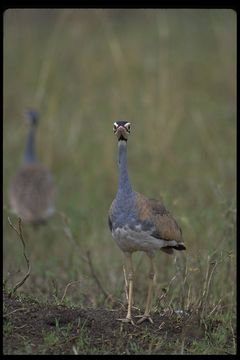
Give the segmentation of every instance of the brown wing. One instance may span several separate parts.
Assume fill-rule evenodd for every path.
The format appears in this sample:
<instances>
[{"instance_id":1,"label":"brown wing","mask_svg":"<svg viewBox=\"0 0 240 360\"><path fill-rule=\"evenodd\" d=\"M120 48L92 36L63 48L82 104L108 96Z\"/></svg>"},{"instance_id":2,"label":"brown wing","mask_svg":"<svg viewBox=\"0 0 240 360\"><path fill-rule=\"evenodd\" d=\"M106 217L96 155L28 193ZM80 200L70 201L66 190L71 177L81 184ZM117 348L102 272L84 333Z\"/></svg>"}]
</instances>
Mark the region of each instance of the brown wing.
<instances>
[{"instance_id":1,"label":"brown wing","mask_svg":"<svg viewBox=\"0 0 240 360\"><path fill-rule=\"evenodd\" d=\"M31 164L23 166L19 171L13 180L10 187L10 200L13 210L25 221L33 222L42 220L49 215L54 206L55 189L51 173L41 164Z\"/></svg>"},{"instance_id":2,"label":"brown wing","mask_svg":"<svg viewBox=\"0 0 240 360\"><path fill-rule=\"evenodd\" d=\"M181 229L174 218L172 216L161 201L153 199L150 199L141 194L137 193L137 205L139 212L139 217L141 221L147 222L153 225L154 229L152 235L157 238L165 240L174 240L178 242L182 242L182 233Z\"/></svg>"}]
</instances>

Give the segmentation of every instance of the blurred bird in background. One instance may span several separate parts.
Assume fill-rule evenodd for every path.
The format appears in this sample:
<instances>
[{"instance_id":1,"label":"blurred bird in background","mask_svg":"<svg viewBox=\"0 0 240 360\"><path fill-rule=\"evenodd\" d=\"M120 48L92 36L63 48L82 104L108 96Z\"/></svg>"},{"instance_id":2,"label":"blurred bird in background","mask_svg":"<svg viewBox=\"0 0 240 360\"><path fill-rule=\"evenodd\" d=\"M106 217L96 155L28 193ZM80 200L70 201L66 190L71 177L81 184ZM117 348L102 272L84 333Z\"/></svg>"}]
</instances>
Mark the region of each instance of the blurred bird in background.
<instances>
[{"instance_id":1,"label":"blurred bird in background","mask_svg":"<svg viewBox=\"0 0 240 360\"><path fill-rule=\"evenodd\" d=\"M55 210L54 206L55 198L55 187L53 177L50 171L42 164L37 160L35 146L35 141L36 131L39 119L39 115L37 111L31 109L26 112L29 127L29 131L27 136L24 155L23 163L11 181L9 192L10 204L13 212L17 214L21 218L23 222L35 225L45 223L48 218L53 214Z\"/></svg>"}]
</instances>

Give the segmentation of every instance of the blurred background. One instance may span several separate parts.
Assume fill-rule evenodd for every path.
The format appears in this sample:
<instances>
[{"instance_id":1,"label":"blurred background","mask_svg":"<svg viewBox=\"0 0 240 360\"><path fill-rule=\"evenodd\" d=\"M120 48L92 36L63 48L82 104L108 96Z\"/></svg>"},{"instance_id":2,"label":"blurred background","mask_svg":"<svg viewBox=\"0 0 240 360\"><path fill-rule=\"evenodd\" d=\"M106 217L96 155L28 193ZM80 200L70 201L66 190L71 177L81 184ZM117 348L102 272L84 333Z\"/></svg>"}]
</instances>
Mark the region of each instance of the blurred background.
<instances>
[{"instance_id":1,"label":"blurred background","mask_svg":"<svg viewBox=\"0 0 240 360\"><path fill-rule=\"evenodd\" d=\"M3 143L3 230L4 278L6 285L11 286L21 279L27 270L22 251L22 244L8 222L8 216L15 225L18 219L10 211L8 196L9 181L21 164L27 131L24 112L28 106L37 109L41 115L37 135L37 157L52 170L57 187L57 212L47 225L35 230L28 225L22 224L27 251L31 264L31 274L22 288L25 292L43 299L61 298L68 283L78 281L68 289L66 300L85 306L97 306L105 301L95 277L106 291L118 300L124 298L123 259L120 250L112 239L107 222L108 211L117 189L117 142L112 130L114 121L122 119L131 122L132 129L128 144L128 157L129 173L134 189L150 197L163 199L165 205L175 216L182 228L187 251L170 256L160 252L156 256L158 274L156 296L160 296L162 288L166 288L170 281L174 277L168 300L179 307L179 301L195 303L203 291L211 262L218 265L212 277L208 300L213 306L221 297L223 306L232 310L235 303L236 189L236 14L230 10L164 10L47 9L7 10L4 15L4 100ZM141 252L134 255L136 273L136 301L138 305L145 303L148 262ZM184 287L179 280L185 278ZM91 262L86 261L87 251Z\"/></svg>"}]
</instances>

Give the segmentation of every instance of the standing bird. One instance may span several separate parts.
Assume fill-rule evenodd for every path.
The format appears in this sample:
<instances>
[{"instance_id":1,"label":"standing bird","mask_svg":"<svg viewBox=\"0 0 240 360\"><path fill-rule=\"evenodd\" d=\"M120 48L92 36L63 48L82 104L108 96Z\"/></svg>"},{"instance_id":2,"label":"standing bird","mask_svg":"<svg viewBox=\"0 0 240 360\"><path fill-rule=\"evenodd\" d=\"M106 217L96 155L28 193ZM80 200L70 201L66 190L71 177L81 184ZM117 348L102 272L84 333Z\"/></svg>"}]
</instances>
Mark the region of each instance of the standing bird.
<instances>
[{"instance_id":1,"label":"standing bird","mask_svg":"<svg viewBox=\"0 0 240 360\"><path fill-rule=\"evenodd\" d=\"M27 113L27 117L29 121L30 126L25 148L23 164L22 165L11 182L9 191L10 203L12 209L24 222L33 224L34 225L44 223L47 218L54 213L55 188L52 176L49 170L43 165L37 161L35 150L35 134L39 116L37 112L33 110L29 110Z\"/></svg>"},{"instance_id":2,"label":"standing bird","mask_svg":"<svg viewBox=\"0 0 240 360\"><path fill-rule=\"evenodd\" d=\"M118 121L114 123L113 130L117 137L118 141L118 154L119 176L118 190L109 210L109 226L113 237L117 244L126 256L128 272L128 309L126 318L118 320L133 323L131 311L132 307L133 281L133 274L132 253L135 251L144 251L150 259L149 286L145 310L144 314L139 316L138 324L146 320L153 322L150 316L151 305L153 286L155 271L154 257L156 250L160 249L169 254L173 254L173 249L182 250L186 249L183 242L181 229L176 221L165 207L161 201L150 199L132 189L128 174L127 159L127 140L130 133L130 123L125 121Z\"/></svg>"}]
</instances>

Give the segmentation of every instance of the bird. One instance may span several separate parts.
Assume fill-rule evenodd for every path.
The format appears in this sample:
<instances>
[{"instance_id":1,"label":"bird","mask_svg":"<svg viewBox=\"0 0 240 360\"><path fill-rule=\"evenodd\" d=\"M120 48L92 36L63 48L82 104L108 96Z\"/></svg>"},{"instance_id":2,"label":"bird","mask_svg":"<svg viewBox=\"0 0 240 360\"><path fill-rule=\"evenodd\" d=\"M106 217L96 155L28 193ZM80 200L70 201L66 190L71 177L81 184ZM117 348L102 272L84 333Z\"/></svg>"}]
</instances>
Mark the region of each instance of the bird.
<instances>
[{"instance_id":1,"label":"bird","mask_svg":"<svg viewBox=\"0 0 240 360\"><path fill-rule=\"evenodd\" d=\"M35 140L36 130L39 120L39 113L33 109L28 109L26 112L29 128L24 151L23 162L17 172L11 180L9 188L9 199L12 212L18 215L24 223L28 223L34 226L46 223L46 220L55 212L55 199L56 191L53 176L47 167L37 160L35 145Z\"/></svg>"},{"instance_id":2,"label":"bird","mask_svg":"<svg viewBox=\"0 0 240 360\"><path fill-rule=\"evenodd\" d=\"M131 123L126 121L120 120L113 123L113 131L117 138L118 142L118 166L119 170L118 179L118 187L116 195L109 209L108 216L108 224L114 240L125 256L127 267L128 291L128 306L126 318L118 319L119 321L135 324L132 317L132 306L133 292L134 272L132 258L132 254L136 251L144 251L150 260L150 265L148 291L144 315L137 315L141 318L136 322L139 324L146 320L153 324L153 321L150 315L154 281L156 273L156 268L154 258L157 250L159 249L168 254L173 254L174 250L186 250L182 235L182 231L177 222L161 201L149 198L138 192L134 191L128 174L127 153L127 143L131 128Z\"/></svg>"}]
</instances>

